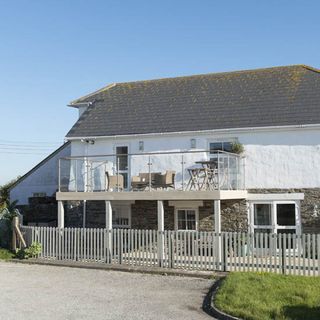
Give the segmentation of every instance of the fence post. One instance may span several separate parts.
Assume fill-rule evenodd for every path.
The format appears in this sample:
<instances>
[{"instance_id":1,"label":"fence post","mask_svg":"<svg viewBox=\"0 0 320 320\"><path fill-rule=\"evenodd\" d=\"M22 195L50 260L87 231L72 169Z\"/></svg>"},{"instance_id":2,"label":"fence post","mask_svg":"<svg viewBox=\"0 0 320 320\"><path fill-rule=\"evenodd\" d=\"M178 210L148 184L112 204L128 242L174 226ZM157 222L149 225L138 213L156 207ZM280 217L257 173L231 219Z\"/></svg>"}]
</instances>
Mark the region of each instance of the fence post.
<instances>
[{"instance_id":1,"label":"fence post","mask_svg":"<svg viewBox=\"0 0 320 320\"><path fill-rule=\"evenodd\" d=\"M284 234L286 233L282 234L282 274L286 274L286 234ZM281 237L280 240L281 242Z\"/></svg>"},{"instance_id":2,"label":"fence post","mask_svg":"<svg viewBox=\"0 0 320 320\"><path fill-rule=\"evenodd\" d=\"M221 247L222 251L223 265L223 271L226 272L227 270L227 233L223 233L225 234L221 234L222 240L221 238L222 249Z\"/></svg>"},{"instance_id":3,"label":"fence post","mask_svg":"<svg viewBox=\"0 0 320 320\"><path fill-rule=\"evenodd\" d=\"M120 229L120 237L118 238L121 238L117 240L119 240L119 264L122 264L123 258L123 229ZM119 233L118 234L119 236Z\"/></svg>"},{"instance_id":4,"label":"fence post","mask_svg":"<svg viewBox=\"0 0 320 320\"><path fill-rule=\"evenodd\" d=\"M169 268L173 268L174 266L174 241L173 236L170 230L169 232L169 241L170 243L168 244L170 249L169 252L168 260Z\"/></svg>"},{"instance_id":5,"label":"fence post","mask_svg":"<svg viewBox=\"0 0 320 320\"><path fill-rule=\"evenodd\" d=\"M16 217L15 216L12 220L12 249L15 253L17 249L17 240L16 235L15 228L17 221Z\"/></svg>"},{"instance_id":6,"label":"fence post","mask_svg":"<svg viewBox=\"0 0 320 320\"><path fill-rule=\"evenodd\" d=\"M161 268L163 266L164 250L164 210L163 201L159 201L158 199L157 204L158 224L158 237L157 241L158 249L158 264Z\"/></svg>"}]
</instances>

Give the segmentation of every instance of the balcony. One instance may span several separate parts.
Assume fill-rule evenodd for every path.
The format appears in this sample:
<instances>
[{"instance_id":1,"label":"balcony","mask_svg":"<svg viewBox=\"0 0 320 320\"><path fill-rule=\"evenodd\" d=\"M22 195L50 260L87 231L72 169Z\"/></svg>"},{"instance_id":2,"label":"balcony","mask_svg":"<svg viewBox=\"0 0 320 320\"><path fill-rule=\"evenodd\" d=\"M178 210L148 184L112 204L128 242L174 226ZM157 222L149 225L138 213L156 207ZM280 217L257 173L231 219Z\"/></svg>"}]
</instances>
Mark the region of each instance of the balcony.
<instances>
[{"instance_id":1,"label":"balcony","mask_svg":"<svg viewBox=\"0 0 320 320\"><path fill-rule=\"evenodd\" d=\"M217 190L244 190L244 158L236 154L220 151L211 151L204 150L198 151L151 153L127 154L127 153L81 157L60 158L59 163L59 193L89 193L128 194L169 192L174 193L180 192L188 193L192 192L209 194Z\"/></svg>"}]
</instances>

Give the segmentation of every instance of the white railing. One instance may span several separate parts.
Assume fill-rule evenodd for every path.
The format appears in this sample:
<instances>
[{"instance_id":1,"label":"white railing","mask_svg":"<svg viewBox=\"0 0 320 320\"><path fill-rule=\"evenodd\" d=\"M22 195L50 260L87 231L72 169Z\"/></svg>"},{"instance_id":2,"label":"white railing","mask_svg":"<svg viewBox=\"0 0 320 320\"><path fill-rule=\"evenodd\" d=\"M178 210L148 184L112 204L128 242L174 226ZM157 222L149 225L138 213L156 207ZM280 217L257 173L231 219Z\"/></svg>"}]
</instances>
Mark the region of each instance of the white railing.
<instances>
[{"instance_id":1,"label":"white railing","mask_svg":"<svg viewBox=\"0 0 320 320\"><path fill-rule=\"evenodd\" d=\"M73 191L77 192L104 191L141 191L164 190L201 191L215 190L219 189L224 190L235 190L244 189L244 162L242 157L236 154L220 151L212 151L203 150L199 151L152 153L126 154L119 154L61 158L59 161L59 191L66 192Z\"/></svg>"},{"instance_id":2,"label":"white railing","mask_svg":"<svg viewBox=\"0 0 320 320\"><path fill-rule=\"evenodd\" d=\"M287 274L320 276L320 235L310 234L294 235L296 234L229 233L170 231L119 229L108 230L100 229L67 228L63 229L47 227L36 227L22 226L21 229L28 245L35 241L41 243L42 249L39 259L70 260L74 261L107 263L112 264L124 264L136 266L156 266L166 268L178 268L196 270L229 271L248 271L271 272Z\"/></svg>"}]
</instances>

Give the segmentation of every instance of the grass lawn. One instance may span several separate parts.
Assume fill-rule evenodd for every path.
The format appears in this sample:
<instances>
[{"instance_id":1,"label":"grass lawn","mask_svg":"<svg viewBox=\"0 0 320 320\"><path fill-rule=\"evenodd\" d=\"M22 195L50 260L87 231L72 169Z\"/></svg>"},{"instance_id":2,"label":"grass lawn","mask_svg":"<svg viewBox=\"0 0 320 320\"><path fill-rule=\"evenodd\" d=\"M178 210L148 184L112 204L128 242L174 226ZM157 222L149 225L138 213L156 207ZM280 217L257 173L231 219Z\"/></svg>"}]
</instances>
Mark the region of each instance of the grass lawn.
<instances>
[{"instance_id":1,"label":"grass lawn","mask_svg":"<svg viewBox=\"0 0 320 320\"><path fill-rule=\"evenodd\" d=\"M268 273L231 273L223 282L216 296L215 303L216 307L225 312L243 319L258 320L274 319L278 320L289 319L306 319L311 320L315 319L320 320L320 277L286 276Z\"/></svg>"},{"instance_id":2,"label":"grass lawn","mask_svg":"<svg viewBox=\"0 0 320 320\"><path fill-rule=\"evenodd\" d=\"M8 250L6 249L0 248L0 261L1 259L3 260L7 260L13 258L14 254Z\"/></svg>"}]
</instances>

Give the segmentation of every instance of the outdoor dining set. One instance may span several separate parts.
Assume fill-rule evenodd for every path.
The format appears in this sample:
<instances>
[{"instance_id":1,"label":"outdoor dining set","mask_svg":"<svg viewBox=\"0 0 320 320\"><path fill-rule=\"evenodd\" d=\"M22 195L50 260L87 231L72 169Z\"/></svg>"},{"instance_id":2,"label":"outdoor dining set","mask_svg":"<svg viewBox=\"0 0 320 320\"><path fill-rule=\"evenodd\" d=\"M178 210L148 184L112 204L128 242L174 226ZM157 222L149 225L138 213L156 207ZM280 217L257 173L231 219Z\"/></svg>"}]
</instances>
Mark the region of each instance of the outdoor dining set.
<instances>
[{"instance_id":1,"label":"outdoor dining set","mask_svg":"<svg viewBox=\"0 0 320 320\"><path fill-rule=\"evenodd\" d=\"M192 190L197 191L204 190L208 190L208 191L217 189L219 185L218 168L217 162L213 159L208 161L196 161L194 166L186 169L189 175L186 179L187 182L186 187L182 182L183 190ZM130 190L135 191L158 190L175 189L176 187L175 182L176 172L168 169L165 173L157 172L141 172L136 176L132 176ZM110 175L106 171L107 179L107 190L112 191L117 190L122 191L125 189L124 182L124 176L120 174L118 175Z\"/></svg>"}]
</instances>

